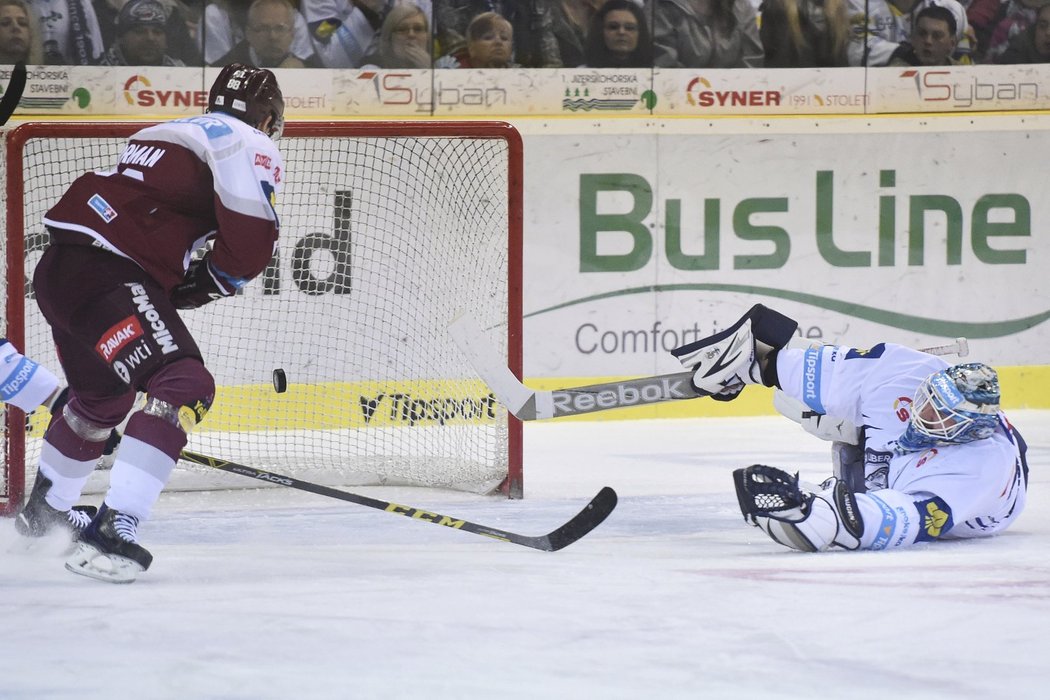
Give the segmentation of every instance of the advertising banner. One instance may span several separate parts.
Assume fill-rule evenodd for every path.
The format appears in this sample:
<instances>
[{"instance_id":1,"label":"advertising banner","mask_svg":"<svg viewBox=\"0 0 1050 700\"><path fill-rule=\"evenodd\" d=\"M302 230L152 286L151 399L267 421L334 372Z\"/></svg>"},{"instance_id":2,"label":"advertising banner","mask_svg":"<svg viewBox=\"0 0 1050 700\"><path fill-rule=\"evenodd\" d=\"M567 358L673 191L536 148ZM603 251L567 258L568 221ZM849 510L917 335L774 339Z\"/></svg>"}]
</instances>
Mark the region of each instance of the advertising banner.
<instances>
[{"instance_id":1,"label":"advertising banner","mask_svg":"<svg viewBox=\"0 0 1050 700\"><path fill-rule=\"evenodd\" d=\"M1050 104L1050 63L1014 66L960 66L929 68L858 68L750 70L638 69L440 69L436 70L324 69L276 70L285 95L288 118L387 117L642 116L723 116L826 115L1046 109ZM219 70L214 68L32 66L17 116L123 116L158 118L198 114L205 108L208 88ZM0 67L0 84L7 84L11 67Z\"/></svg>"},{"instance_id":2,"label":"advertising banner","mask_svg":"<svg viewBox=\"0 0 1050 700\"><path fill-rule=\"evenodd\" d=\"M525 303L525 375L539 377L579 377L658 374L682 370L667 351L726 327L757 301L799 319L801 337L824 342L846 342L862 347L884 340L922 347L965 335L981 358L1002 365L1050 363L1050 311L1044 281L1050 258L1050 207L1039 178L1021 174L1041 172L1042 151L1032 146L1046 137L1046 119L1025 130L948 130L922 127L920 121L894 120L895 131L874 132L853 121L832 139L817 126L794 122L744 130L737 124L715 133L696 133L683 123L677 133L635 133L619 122L598 132L526 136Z\"/></svg>"}]
</instances>

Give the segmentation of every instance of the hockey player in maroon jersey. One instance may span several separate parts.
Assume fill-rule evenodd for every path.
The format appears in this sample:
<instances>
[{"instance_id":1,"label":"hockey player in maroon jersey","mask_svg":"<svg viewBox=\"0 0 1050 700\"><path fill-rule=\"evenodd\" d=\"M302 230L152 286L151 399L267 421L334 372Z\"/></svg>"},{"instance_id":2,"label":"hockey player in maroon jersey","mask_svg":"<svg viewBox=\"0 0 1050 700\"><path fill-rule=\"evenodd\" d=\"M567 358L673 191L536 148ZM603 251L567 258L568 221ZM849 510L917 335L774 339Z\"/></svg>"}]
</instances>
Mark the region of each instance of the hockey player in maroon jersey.
<instances>
[{"instance_id":1,"label":"hockey player in maroon jersey","mask_svg":"<svg viewBox=\"0 0 1050 700\"><path fill-rule=\"evenodd\" d=\"M214 399L215 383L177 309L191 309L230 295L263 271L275 252L279 226L273 203L284 174L282 160L274 143L283 128L283 98L275 76L268 70L234 64L224 68L210 90L207 114L175 120L143 129L130 138L113 171L82 174L44 217L52 238L34 273L34 288L40 309L50 325L70 388L69 400L46 432L35 486L15 525L25 535L40 535L57 526L79 533L77 548L65 563L68 570L107 581L129 582L149 567L153 556L137 542L137 526L149 516L187 440L187 432L204 418ZM111 430L128 415L140 390L147 396L144 406L129 417L102 506L92 520L73 507L104 448ZM191 261L191 254L210 243L204 258Z\"/></svg>"}]
</instances>

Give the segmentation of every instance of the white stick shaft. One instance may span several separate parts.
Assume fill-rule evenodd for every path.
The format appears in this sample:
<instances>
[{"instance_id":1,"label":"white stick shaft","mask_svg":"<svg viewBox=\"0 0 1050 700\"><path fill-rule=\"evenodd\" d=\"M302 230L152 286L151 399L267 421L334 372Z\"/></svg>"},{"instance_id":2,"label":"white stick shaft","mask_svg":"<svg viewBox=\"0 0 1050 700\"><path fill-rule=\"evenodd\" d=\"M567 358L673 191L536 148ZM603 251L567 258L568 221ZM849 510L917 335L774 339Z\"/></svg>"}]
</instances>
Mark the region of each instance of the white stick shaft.
<instances>
[{"instance_id":1,"label":"white stick shaft","mask_svg":"<svg viewBox=\"0 0 1050 700\"><path fill-rule=\"evenodd\" d=\"M690 371L546 391L528 389L508 368L505 361L485 337L480 325L467 313L463 313L449 325L449 331L454 341L499 401L517 418L524 421L588 413L632 406L700 398L692 389ZM957 338L954 342L922 349L926 353L943 356L954 354L964 358L968 353L968 344L966 338Z\"/></svg>"}]
</instances>

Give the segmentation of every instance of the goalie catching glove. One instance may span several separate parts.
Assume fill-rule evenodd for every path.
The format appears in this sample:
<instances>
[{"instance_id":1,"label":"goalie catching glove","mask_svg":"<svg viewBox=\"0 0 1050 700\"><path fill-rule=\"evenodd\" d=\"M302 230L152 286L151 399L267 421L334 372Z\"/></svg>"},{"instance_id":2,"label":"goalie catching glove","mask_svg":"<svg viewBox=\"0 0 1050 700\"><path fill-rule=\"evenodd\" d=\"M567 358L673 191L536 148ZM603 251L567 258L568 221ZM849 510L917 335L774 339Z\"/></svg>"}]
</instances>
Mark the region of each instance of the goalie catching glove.
<instances>
[{"instance_id":1,"label":"goalie catching glove","mask_svg":"<svg viewBox=\"0 0 1050 700\"><path fill-rule=\"evenodd\" d=\"M800 488L798 476L770 466L753 465L747 468L734 470L733 476L740 508L746 521L764 530L774 541L794 549L807 552L822 551L834 546L850 550L859 549L864 528L856 498L841 479L832 477L821 484L819 493L807 493Z\"/></svg>"},{"instance_id":2,"label":"goalie catching glove","mask_svg":"<svg viewBox=\"0 0 1050 700\"><path fill-rule=\"evenodd\" d=\"M747 384L761 384L771 387L777 384L776 353L792 340L798 324L794 320L760 304L756 304L740 320L724 331L670 351L686 368L693 371L692 387L699 396L709 396L717 400L726 401L736 398Z\"/></svg>"},{"instance_id":3,"label":"goalie catching glove","mask_svg":"<svg viewBox=\"0 0 1050 700\"><path fill-rule=\"evenodd\" d=\"M174 288L170 297L172 304L178 309L195 309L220 298L233 295L244 282L229 277L213 266L210 260L210 254L206 254L202 259L191 262L182 283Z\"/></svg>"}]
</instances>

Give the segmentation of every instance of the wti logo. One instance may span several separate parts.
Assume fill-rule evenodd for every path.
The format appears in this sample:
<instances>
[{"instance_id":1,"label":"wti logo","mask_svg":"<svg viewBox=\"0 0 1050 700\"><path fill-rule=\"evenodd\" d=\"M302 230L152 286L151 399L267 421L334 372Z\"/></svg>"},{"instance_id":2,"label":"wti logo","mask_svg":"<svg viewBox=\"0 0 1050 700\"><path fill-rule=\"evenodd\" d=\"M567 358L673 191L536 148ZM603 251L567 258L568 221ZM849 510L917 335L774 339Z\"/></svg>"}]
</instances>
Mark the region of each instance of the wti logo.
<instances>
[{"instance_id":1,"label":"wti logo","mask_svg":"<svg viewBox=\"0 0 1050 700\"><path fill-rule=\"evenodd\" d=\"M129 105L141 107L207 107L207 93L203 91L179 90L154 90L149 79L142 75L133 75L125 82L123 90L125 99Z\"/></svg>"},{"instance_id":2,"label":"wti logo","mask_svg":"<svg viewBox=\"0 0 1050 700\"><path fill-rule=\"evenodd\" d=\"M691 80L686 89L686 95L688 102L692 105L700 107L764 107L777 106L781 104L782 92L775 90L715 90L709 81L702 77L698 77Z\"/></svg>"}]
</instances>

